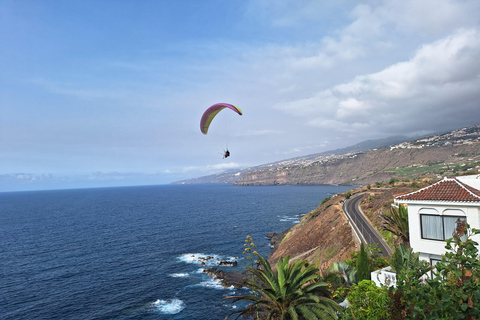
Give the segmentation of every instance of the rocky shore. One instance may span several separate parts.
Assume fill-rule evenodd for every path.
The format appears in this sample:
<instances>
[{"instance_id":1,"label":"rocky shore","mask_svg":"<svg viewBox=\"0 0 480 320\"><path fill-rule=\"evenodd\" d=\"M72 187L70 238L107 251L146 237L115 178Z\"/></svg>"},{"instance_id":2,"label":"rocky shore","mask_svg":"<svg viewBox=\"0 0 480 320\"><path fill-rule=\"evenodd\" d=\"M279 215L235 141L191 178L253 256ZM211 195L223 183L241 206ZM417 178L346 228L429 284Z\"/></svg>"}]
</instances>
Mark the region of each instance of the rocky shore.
<instances>
[{"instance_id":1,"label":"rocky shore","mask_svg":"<svg viewBox=\"0 0 480 320\"><path fill-rule=\"evenodd\" d=\"M224 287L234 287L235 289L239 289L243 287L245 283L245 281L249 279L250 275L245 271L242 272L238 271L226 271L219 269L215 267L203 269L203 272L208 274L212 278L220 280L221 285ZM280 244L282 240L289 231L290 229L279 234L272 232L267 235L267 238L270 239L270 246L274 249ZM217 266L232 266L237 265L237 261L225 261L224 264L222 260ZM269 253L271 255L273 251Z\"/></svg>"},{"instance_id":2,"label":"rocky shore","mask_svg":"<svg viewBox=\"0 0 480 320\"><path fill-rule=\"evenodd\" d=\"M215 279L219 279L223 287L229 287L233 286L235 289L239 289L243 287L246 279L247 279L247 273L238 271L224 271L217 268L207 268L202 271Z\"/></svg>"},{"instance_id":3,"label":"rocky shore","mask_svg":"<svg viewBox=\"0 0 480 320\"><path fill-rule=\"evenodd\" d=\"M301 221L293 227L278 234L274 233L269 233L266 237L270 239L270 244L272 249L268 256L268 260L272 266L275 266L279 258L288 255L293 259L302 259L317 265L321 270L325 270L329 268L334 261L343 261L349 258L351 253L356 250L357 245L353 237L353 233L351 228L342 212L342 204L345 199L344 194L337 194L321 204L315 209L302 217ZM240 288L251 275L246 272L230 272L221 270L217 268L204 269L210 276L220 280L221 284L226 287L234 286L236 288ZM351 191L352 195L359 192L364 193L368 191L366 187L361 187Z\"/></svg>"}]
</instances>

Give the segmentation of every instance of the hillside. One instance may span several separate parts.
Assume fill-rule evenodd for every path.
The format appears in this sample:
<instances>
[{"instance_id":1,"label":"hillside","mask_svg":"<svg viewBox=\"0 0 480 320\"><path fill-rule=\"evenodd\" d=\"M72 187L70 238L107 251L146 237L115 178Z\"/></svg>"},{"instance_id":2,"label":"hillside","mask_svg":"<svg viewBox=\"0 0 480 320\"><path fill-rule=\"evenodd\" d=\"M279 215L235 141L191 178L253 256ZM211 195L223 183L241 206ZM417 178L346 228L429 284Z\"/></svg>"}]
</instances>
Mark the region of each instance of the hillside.
<instances>
[{"instance_id":1,"label":"hillside","mask_svg":"<svg viewBox=\"0 0 480 320\"><path fill-rule=\"evenodd\" d=\"M376 142L368 141L346 149L300 157L240 170L233 170L214 175L176 182L177 183L230 183L243 186L256 185L312 185L329 184L360 185L396 179L407 179L429 178L447 175L452 175L475 169L480 164L480 124L429 137L400 143L400 138L379 140ZM395 144L384 146L395 140Z\"/></svg>"},{"instance_id":2,"label":"hillside","mask_svg":"<svg viewBox=\"0 0 480 320\"><path fill-rule=\"evenodd\" d=\"M279 184L294 185L334 184L353 185L360 185L374 183L378 181L387 181L393 178L403 179L410 178L434 177L445 174L453 174L464 169L474 169L480 162L480 141L468 144L433 147L418 149L396 149L385 148L324 161L319 161L304 165L293 165L267 170L256 170L243 173L236 185L275 185Z\"/></svg>"},{"instance_id":3,"label":"hillside","mask_svg":"<svg viewBox=\"0 0 480 320\"><path fill-rule=\"evenodd\" d=\"M344 194L337 194L321 204L315 209L303 217L298 224L273 239L276 243L269 257L269 261L274 264L283 256L290 255L293 259L301 258L317 265L323 270L328 269L335 261L343 261L349 258L351 253L357 250L358 245L355 240L350 226L342 211L342 203L345 199ZM426 186L436 180L425 180L420 182L401 182L394 184L387 183L369 188L364 186L351 190L351 194L363 193L364 195L361 205L363 211L377 230L381 231L381 221L380 214L389 209L393 199L392 195L411 191L415 188ZM389 239L390 244L393 244L394 239Z\"/></svg>"}]
</instances>

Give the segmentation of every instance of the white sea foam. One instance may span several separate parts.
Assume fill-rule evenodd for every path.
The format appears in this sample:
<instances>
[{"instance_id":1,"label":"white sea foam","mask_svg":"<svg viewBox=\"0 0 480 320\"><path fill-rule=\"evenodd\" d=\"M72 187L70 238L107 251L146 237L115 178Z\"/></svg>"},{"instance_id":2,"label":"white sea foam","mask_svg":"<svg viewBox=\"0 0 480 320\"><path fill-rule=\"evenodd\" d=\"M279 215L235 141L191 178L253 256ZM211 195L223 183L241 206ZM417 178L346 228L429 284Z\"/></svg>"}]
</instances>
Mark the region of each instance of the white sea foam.
<instances>
[{"instance_id":1,"label":"white sea foam","mask_svg":"<svg viewBox=\"0 0 480 320\"><path fill-rule=\"evenodd\" d=\"M190 253L186 254L182 254L178 259L186 263L195 264L202 264L211 266L215 265L220 261L220 257L217 255L210 255L199 253Z\"/></svg>"},{"instance_id":2,"label":"white sea foam","mask_svg":"<svg viewBox=\"0 0 480 320\"><path fill-rule=\"evenodd\" d=\"M291 222L296 224L300 222L300 221L299 217L295 216L296 217L281 216L277 216L279 217L281 222Z\"/></svg>"},{"instance_id":3,"label":"white sea foam","mask_svg":"<svg viewBox=\"0 0 480 320\"><path fill-rule=\"evenodd\" d=\"M183 277L187 277L190 275L187 273L172 273L174 274L169 274L170 277L180 278Z\"/></svg>"},{"instance_id":4,"label":"white sea foam","mask_svg":"<svg viewBox=\"0 0 480 320\"><path fill-rule=\"evenodd\" d=\"M185 305L183 301L178 299L171 299L165 300L157 299L153 304L155 308L163 314L176 314L182 311L185 307Z\"/></svg>"},{"instance_id":5,"label":"white sea foam","mask_svg":"<svg viewBox=\"0 0 480 320\"><path fill-rule=\"evenodd\" d=\"M204 266L216 266L222 261L227 261L231 262L236 261L240 258L234 257L225 257L215 254L192 253L186 253L178 257L179 260L186 263L192 264L196 264Z\"/></svg>"},{"instance_id":6,"label":"white sea foam","mask_svg":"<svg viewBox=\"0 0 480 320\"><path fill-rule=\"evenodd\" d=\"M228 287L221 286L221 280L217 279L211 279L202 282L198 285L206 288L221 289L225 289L232 290L236 289L232 286Z\"/></svg>"}]
</instances>

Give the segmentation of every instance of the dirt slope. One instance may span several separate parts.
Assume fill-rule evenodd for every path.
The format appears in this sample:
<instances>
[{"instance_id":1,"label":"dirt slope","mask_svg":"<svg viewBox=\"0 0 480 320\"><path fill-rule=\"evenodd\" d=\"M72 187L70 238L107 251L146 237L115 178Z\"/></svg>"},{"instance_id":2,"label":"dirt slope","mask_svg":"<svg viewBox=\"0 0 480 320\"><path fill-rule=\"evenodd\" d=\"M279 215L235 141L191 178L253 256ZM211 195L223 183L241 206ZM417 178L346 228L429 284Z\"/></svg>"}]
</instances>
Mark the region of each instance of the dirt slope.
<instances>
[{"instance_id":1,"label":"dirt slope","mask_svg":"<svg viewBox=\"0 0 480 320\"><path fill-rule=\"evenodd\" d=\"M350 254L360 247L354 237L350 226L342 211L342 203L345 199L344 194L338 194L303 217L301 222L279 236L276 244L269 256L269 261L275 265L279 258L289 255L294 259L302 259L318 265L321 270L329 268L334 262L343 261L350 258ZM363 211L377 230L381 230L381 221L380 214L389 209L393 199L393 195L411 191L415 188L422 187L432 183L437 180L426 180L419 182L399 182L394 185L386 183L378 187L367 188L366 186L350 190L350 194L363 193L364 195L361 205Z\"/></svg>"},{"instance_id":2,"label":"dirt slope","mask_svg":"<svg viewBox=\"0 0 480 320\"><path fill-rule=\"evenodd\" d=\"M344 260L350 257L350 253L356 249L356 244L353 237L351 227L342 212L342 206L341 201L345 199L343 195L336 195L326 202L302 218L301 222L291 228L280 243L274 248L268 259L274 264L283 256L289 255L294 259L302 259L317 264L323 268L338 260Z\"/></svg>"}]
</instances>

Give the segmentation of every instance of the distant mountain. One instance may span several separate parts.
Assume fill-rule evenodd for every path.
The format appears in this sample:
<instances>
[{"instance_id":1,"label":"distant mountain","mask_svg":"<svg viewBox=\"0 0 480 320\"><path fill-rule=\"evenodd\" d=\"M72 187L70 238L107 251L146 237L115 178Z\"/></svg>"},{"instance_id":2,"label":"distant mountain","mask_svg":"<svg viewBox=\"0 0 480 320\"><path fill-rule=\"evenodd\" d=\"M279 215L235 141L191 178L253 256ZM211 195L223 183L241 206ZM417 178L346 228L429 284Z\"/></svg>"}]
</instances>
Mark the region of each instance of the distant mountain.
<instances>
[{"instance_id":1,"label":"distant mountain","mask_svg":"<svg viewBox=\"0 0 480 320\"><path fill-rule=\"evenodd\" d=\"M384 139L366 141L350 147L327 152L289 159L245 169L228 171L218 174L176 182L176 184L207 183L227 183L241 185L275 185L279 184L294 185L342 184L351 185L368 184L393 179L401 179L437 176L460 173L464 171L478 171L477 167L480 163L480 125L454 130L446 133L430 136L408 141L406 137L392 137Z\"/></svg>"},{"instance_id":2,"label":"distant mountain","mask_svg":"<svg viewBox=\"0 0 480 320\"><path fill-rule=\"evenodd\" d=\"M411 140L413 138L408 138L404 136L393 136L387 138L372 140L367 140L362 142L355 145L340 149L337 149L333 151L325 152L327 153L342 154L356 152L364 152L375 149L381 148ZM417 137L414 139L418 139L421 137Z\"/></svg>"}]
</instances>

